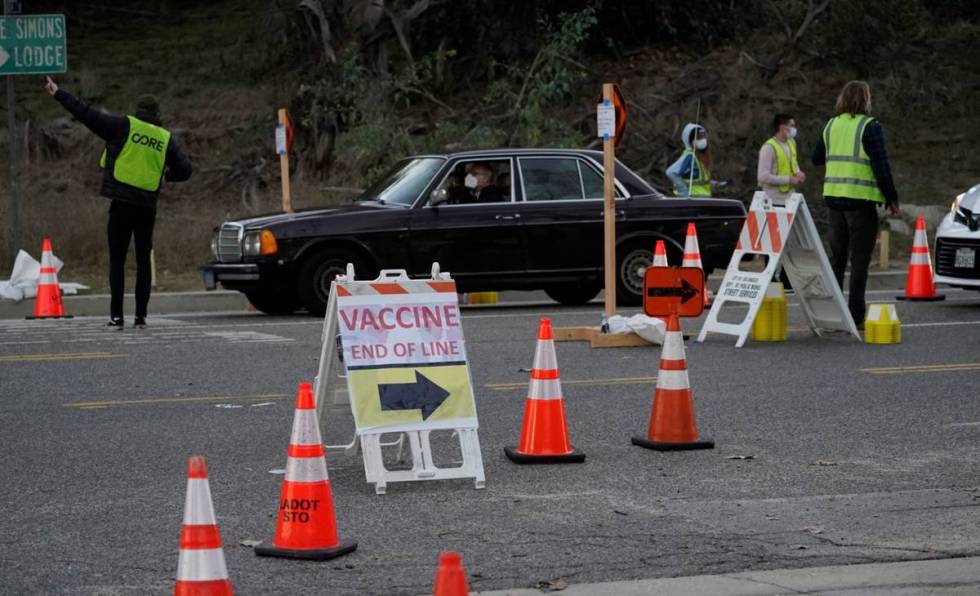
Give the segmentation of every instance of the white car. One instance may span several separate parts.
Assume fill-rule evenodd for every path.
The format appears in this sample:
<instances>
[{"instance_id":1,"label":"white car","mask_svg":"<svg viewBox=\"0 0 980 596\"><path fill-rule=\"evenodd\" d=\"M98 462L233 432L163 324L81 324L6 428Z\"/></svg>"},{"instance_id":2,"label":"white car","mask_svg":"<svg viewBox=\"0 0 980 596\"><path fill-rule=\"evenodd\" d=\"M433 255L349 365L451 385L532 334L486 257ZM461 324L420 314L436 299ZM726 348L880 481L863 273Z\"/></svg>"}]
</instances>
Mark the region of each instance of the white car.
<instances>
[{"instance_id":1,"label":"white car","mask_svg":"<svg viewBox=\"0 0 980 596\"><path fill-rule=\"evenodd\" d=\"M960 288L980 290L980 260L977 255L980 251L980 184L957 196L954 200L949 214L945 216L937 230L935 250L936 258L936 282Z\"/></svg>"}]
</instances>

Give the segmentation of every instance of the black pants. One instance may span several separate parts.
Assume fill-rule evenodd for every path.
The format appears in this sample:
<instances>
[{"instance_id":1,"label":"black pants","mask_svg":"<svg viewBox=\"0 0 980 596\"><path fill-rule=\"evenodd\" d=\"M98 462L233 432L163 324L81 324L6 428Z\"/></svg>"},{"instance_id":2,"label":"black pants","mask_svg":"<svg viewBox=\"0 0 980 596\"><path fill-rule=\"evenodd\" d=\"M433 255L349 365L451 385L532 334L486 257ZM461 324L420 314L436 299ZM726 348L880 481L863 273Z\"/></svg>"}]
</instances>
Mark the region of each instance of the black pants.
<instances>
[{"instance_id":1,"label":"black pants","mask_svg":"<svg viewBox=\"0 0 980 596\"><path fill-rule=\"evenodd\" d=\"M135 316L145 318L151 290L151 253L156 210L113 200L110 207L107 230L110 260L109 280L111 293L110 314L112 318L122 318L125 281L125 263L131 237L135 239L135 250L137 269L135 295L136 301Z\"/></svg>"},{"instance_id":2,"label":"black pants","mask_svg":"<svg viewBox=\"0 0 980 596\"><path fill-rule=\"evenodd\" d=\"M829 216L831 264L839 286L843 289L843 280L847 263L850 259L850 277L848 306L855 323L859 325L863 324L866 309L865 296L869 268L878 232L878 216L875 202L856 200L854 209L828 208Z\"/></svg>"}]
</instances>

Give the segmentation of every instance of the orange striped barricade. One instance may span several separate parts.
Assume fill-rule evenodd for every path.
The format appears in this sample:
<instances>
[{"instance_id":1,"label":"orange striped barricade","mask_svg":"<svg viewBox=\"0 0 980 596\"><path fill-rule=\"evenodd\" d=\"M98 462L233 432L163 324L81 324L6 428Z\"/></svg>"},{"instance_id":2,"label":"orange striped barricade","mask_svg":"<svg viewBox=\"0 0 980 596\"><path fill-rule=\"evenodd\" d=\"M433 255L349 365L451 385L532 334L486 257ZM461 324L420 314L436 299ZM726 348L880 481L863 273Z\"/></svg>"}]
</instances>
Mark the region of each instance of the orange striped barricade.
<instances>
[{"instance_id":1,"label":"orange striped barricade","mask_svg":"<svg viewBox=\"0 0 980 596\"><path fill-rule=\"evenodd\" d=\"M818 336L827 331L845 331L857 340L861 339L835 278L813 220L802 194L794 193L782 204L775 203L762 191L755 193L726 273L697 340L702 343L710 332L736 336L736 347L743 347L773 276L781 264L785 271L800 303L810 330ZM761 272L745 269L749 256L763 255L767 261Z\"/></svg>"},{"instance_id":2,"label":"orange striped barricade","mask_svg":"<svg viewBox=\"0 0 980 596\"><path fill-rule=\"evenodd\" d=\"M455 282L434 263L431 279L410 279L404 270L383 270L377 279L370 281L355 280L351 265L346 276L338 277L332 285L324 326L323 345L316 392L318 410L329 397L327 386L338 356L342 360L356 431L355 440L362 452L366 478L383 495L389 482L473 478L477 489L486 485L477 431L478 423ZM451 431L459 442L462 465L438 466L429 437L433 431ZM411 459L411 469L390 470L384 465L383 448L397 446L400 459L406 445ZM398 441L382 443L383 435L399 434Z\"/></svg>"}]
</instances>

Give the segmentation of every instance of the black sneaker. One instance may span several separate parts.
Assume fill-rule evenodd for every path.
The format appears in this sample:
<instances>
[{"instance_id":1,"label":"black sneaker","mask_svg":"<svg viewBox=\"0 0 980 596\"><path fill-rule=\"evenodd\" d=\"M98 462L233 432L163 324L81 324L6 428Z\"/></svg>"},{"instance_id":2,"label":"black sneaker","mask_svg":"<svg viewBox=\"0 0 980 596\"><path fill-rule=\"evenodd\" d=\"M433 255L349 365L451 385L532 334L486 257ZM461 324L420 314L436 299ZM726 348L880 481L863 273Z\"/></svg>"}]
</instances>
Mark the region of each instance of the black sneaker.
<instances>
[{"instance_id":1,"label":"black sneaker","mask_svg":"<svg viewBox=\"0 0 980 596\"><path fill-rule=\"evenodd\" d=\"M146 329L147 325L145 318L141 317L135 317L134 320L133 327L137 329Z\"/></svg>"},{"instance_id":2,"label":"black sneaker","mask_svg":"<svg viewBox=\"0 0 980 596\"><path fill-rule=\"evenodd\" d=\"M117 331L124 329L124 320L121 318L110 318L109 322L105 326L108 330Z\"/></svg>"}]
</instances>

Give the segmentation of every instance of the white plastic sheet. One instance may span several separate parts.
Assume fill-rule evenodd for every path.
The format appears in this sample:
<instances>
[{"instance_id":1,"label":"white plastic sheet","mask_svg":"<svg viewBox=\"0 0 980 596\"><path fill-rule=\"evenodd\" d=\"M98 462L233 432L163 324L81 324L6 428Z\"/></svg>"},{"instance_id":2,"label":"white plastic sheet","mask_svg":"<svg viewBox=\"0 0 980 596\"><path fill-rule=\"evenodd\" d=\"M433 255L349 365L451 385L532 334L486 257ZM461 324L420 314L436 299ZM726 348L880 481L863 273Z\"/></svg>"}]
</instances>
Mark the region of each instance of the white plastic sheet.
<instances>
[{"instance_id":1,"label":"white plastic sheet","mask_svg":"<svg viewBox=\"0 0 980 596\"><path fill-rule=\"evenodd\" d=\"M40 273L41 264L24 250L19 250L15 260L14 266L9 280L0 280L0 298L18 302L35 297L37 293L37 285ZM72 295L77 294L79 290L89 290L87 286L76 283L58 283L64 295ZM52 254L52 263L59 273L65 263Z\"/></svg>"}]
</instances>

